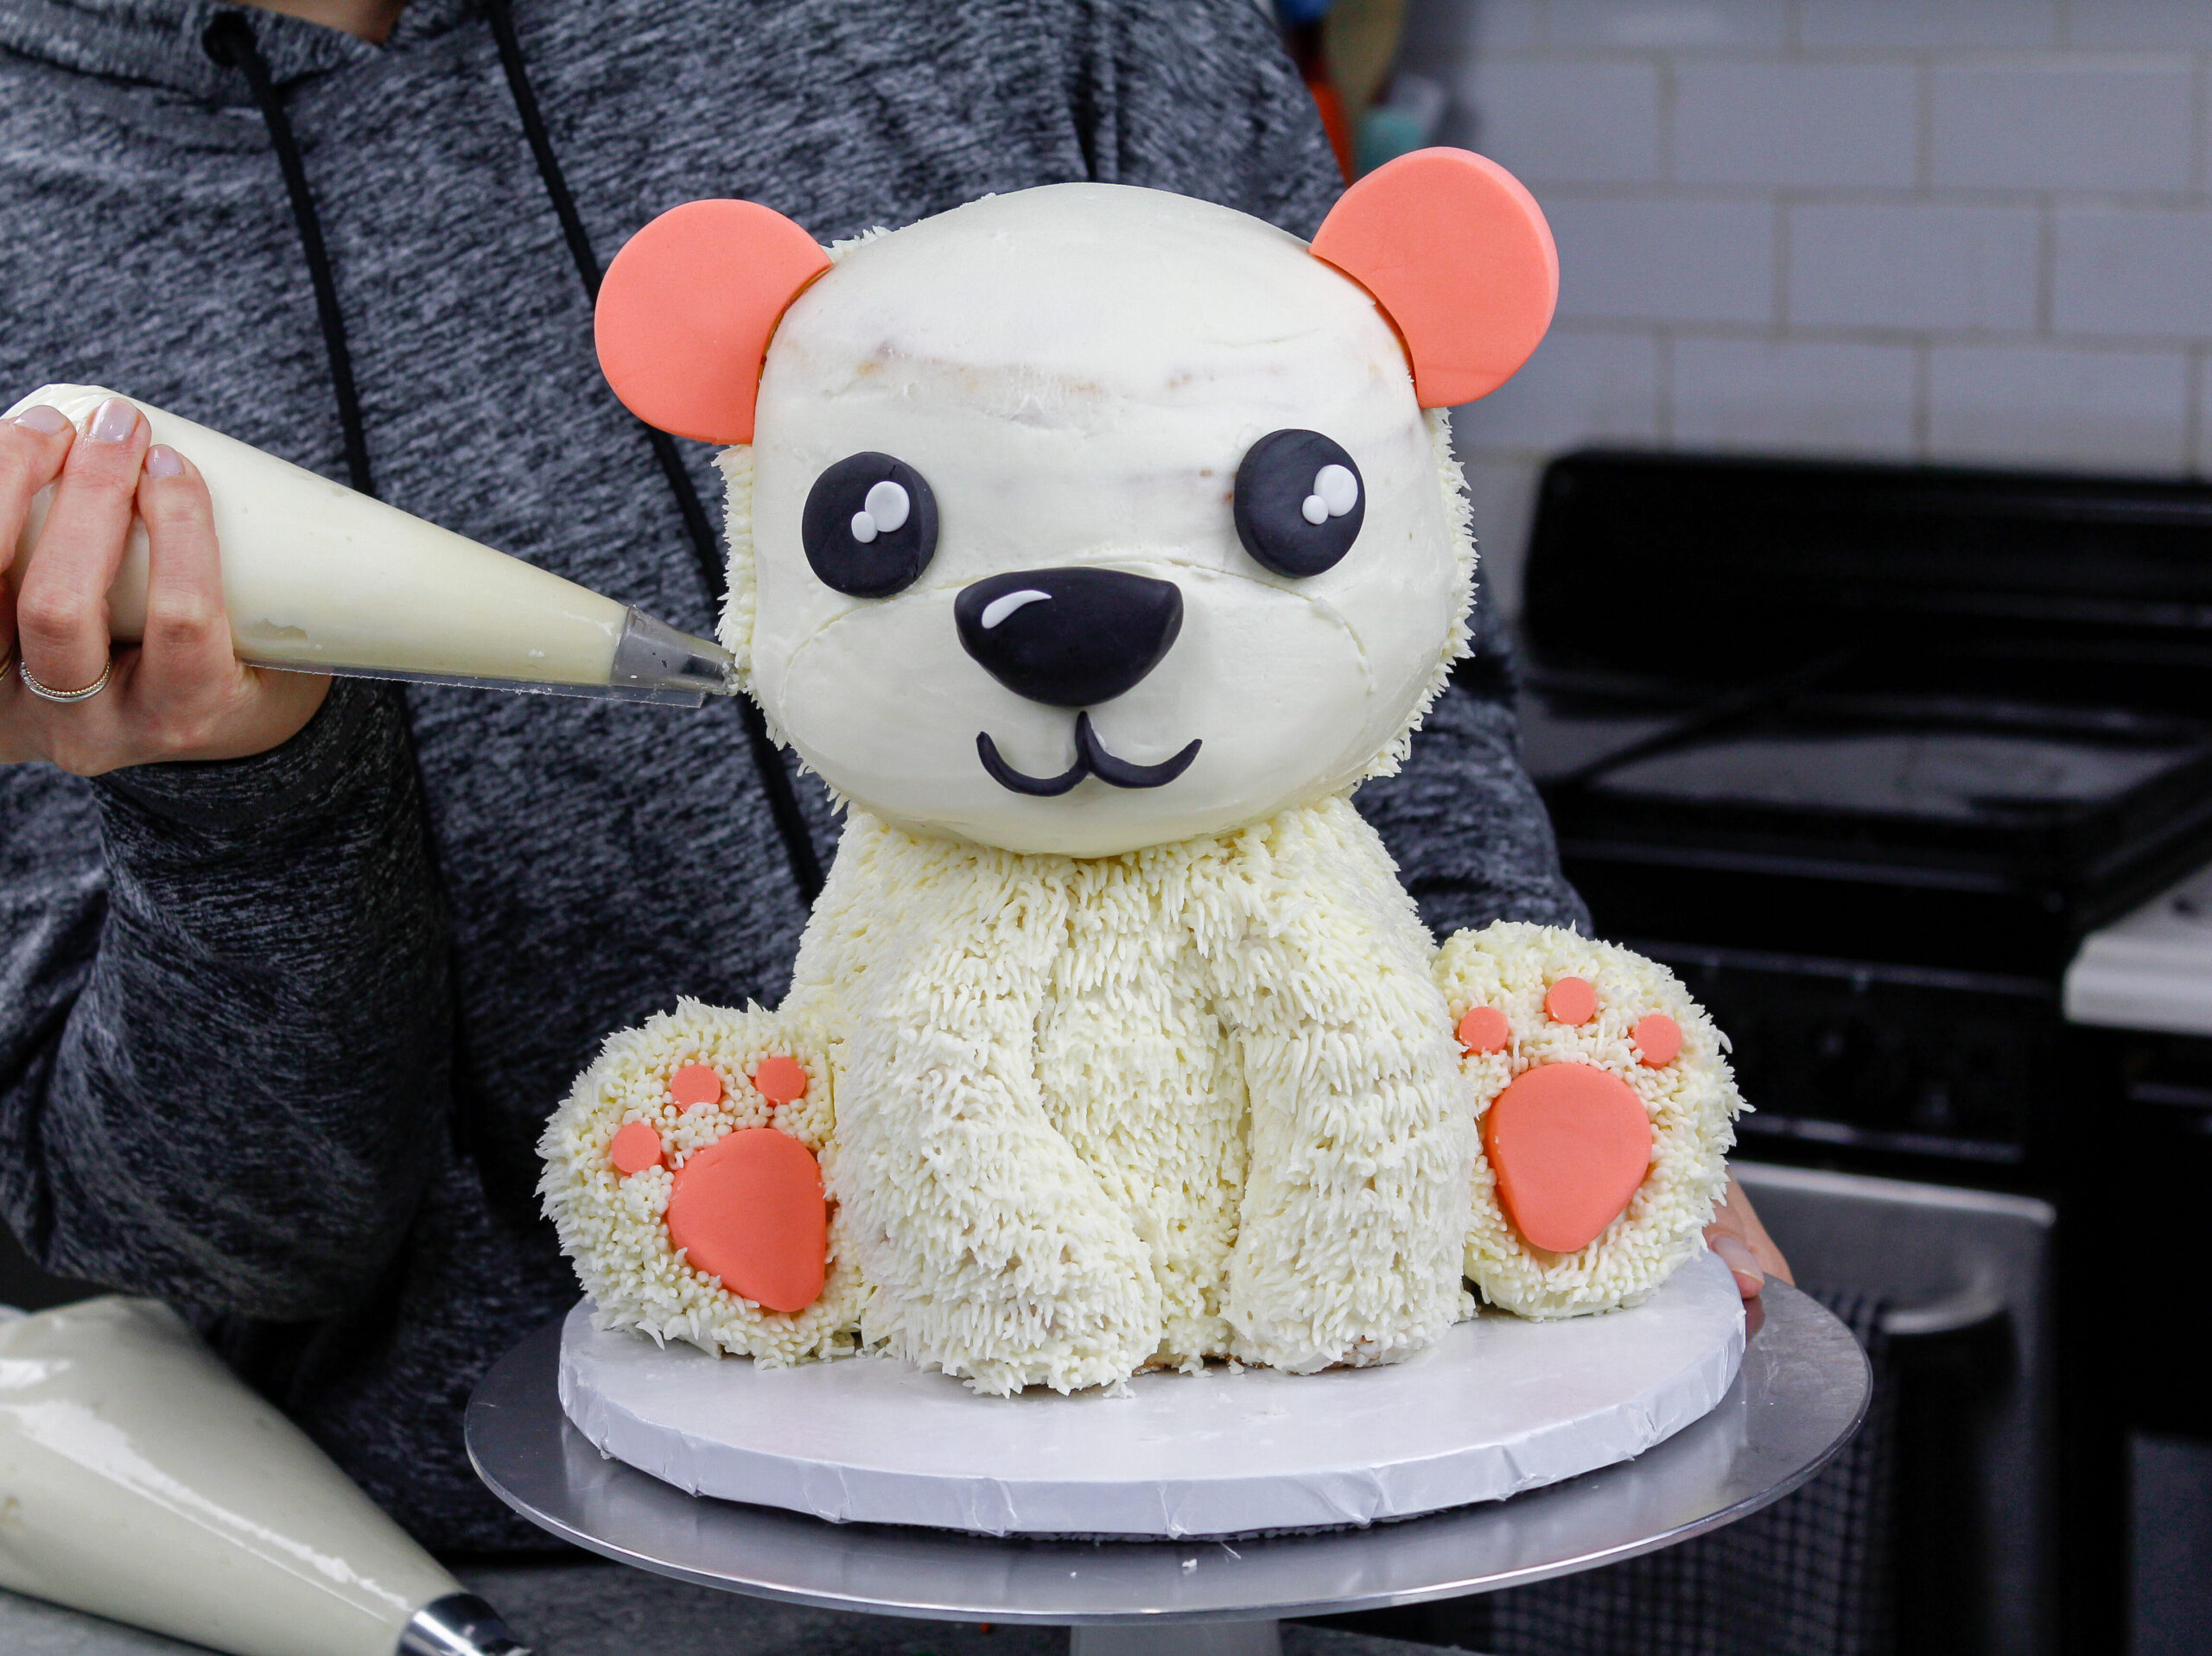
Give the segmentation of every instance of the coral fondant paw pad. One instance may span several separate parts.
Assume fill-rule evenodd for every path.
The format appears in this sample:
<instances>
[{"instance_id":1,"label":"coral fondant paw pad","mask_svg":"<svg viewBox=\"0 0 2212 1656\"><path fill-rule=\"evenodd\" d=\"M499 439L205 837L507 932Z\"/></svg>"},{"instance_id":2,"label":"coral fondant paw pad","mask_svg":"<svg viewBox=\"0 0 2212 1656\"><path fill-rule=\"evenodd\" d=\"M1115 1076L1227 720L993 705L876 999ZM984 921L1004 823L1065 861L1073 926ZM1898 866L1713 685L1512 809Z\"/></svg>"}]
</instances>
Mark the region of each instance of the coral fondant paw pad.
<instances>
[{"instance_id":1,"label":"coral fondant paw pad","mask_svg":"<svg viewBox=\"0 0 2212 1656\"><path fill-rule=\"evenodd\" d=\"M695 1268L720 1278L725 1287L774 1311L798 1312L819 1297L824 1282L827 1249L827 1209L820 1171L814 1156L795 1140L772 1128L758 1127L734 1133L689 1158L675 1177L665 1217L670 1237Z\"/></svg>"},{"instance_id":2,"label":"coral fondant paw pad","mask_svg":"<svg viewBox=\"0 0 2212 1656\"><path fill-rule=\"evenodd\" d=\"M1557 1063L1526 1071L1499 1094L1483 1119L1484 1145L1497 1178L1497 1196L1510 1221L1530 1244L1554 1253L1575 1253L1596 1239L1627 1206L1649 1164L1653 1135L1642 1102L1624 1082L1588 1064Z\"/></svg>"}]
</instances>

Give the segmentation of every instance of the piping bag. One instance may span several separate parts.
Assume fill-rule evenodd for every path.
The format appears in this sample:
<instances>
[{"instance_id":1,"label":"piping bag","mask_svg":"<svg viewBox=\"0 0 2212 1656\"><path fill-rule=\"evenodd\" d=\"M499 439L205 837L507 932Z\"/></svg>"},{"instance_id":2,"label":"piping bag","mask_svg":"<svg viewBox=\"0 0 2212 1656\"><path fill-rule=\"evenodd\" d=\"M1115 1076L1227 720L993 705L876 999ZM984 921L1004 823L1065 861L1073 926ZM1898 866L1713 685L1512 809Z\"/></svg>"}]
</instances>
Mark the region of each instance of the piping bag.
<instances>
[{"instance_id":1,"label":"piping bag","mask_svg":"<svg viewBox=\"0 0 2212 1656\"><path fill-rule=\"evenodd\" d=\"M301 1431L234 1376L173 1311L156 1301L111 1296L29 1315L0 1306L0 1586L243 1656L528 1656L491 1607L463 1588L374 1504Z\"/></svg>"},{"instance_id":2,"label":"piping bag","mask_svg":"<svg viewBox=\"0 0 2212 1656\"><path fill-rule=\"evenodd\" d=\"M210 491L234 651L239 660L268 668L700 707L706 695L734 695L734 660L723 649L532 565L474 542L191 422L131 398L149 425L153 441L176 447L200 470ZM149 550L143 525L134 519L123 562L108 594L111 638L122 644L138 640L145 616ZM110 391L98 387L54 384L22 398L3 417L42 403L70 417L81 435ZM20 543L28 553L44 522L51 491L35 499Z\"/></svg>"}]
</instances>

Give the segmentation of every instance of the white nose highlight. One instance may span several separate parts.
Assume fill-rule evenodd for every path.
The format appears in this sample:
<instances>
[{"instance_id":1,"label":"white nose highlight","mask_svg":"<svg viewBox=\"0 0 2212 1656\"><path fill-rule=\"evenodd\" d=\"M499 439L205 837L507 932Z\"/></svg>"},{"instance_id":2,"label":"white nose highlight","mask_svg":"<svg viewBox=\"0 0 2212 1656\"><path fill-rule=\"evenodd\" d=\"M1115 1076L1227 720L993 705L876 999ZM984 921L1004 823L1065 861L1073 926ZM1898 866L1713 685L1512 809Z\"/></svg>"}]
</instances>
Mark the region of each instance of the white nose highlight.
<instances>
[{"instance_id":1,"label":"white nose highlight","mask_svg":"<svg viewBox=\"0 0 2212 1656\"><path fill-rule=\"evenodd\" d=\"M1022 589L1001 596L986 606L980 617L981 626L985 630L994 629L1022 607L1036 601L1048 601L1052 594L1035 589Z\"/></svg>"}]
</instances>

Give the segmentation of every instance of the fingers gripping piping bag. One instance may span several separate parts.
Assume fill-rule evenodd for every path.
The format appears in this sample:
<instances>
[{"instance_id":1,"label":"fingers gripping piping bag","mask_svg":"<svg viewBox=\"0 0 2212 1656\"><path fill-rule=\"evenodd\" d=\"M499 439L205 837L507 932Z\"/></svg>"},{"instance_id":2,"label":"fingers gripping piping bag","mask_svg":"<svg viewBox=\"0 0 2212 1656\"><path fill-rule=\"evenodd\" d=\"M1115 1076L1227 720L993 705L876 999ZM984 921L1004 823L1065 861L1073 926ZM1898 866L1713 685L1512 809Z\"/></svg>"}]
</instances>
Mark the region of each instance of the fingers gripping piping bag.
<instances>
[{"instance_id":1,"label":"fingers gripping piping bag","mask_svg":"<svg viewBox=\"0 0 2212 1656\"><path fill-rule=\"evenodd\" d=\"M0 1306L0 1585L243 1656L527 1656L490 1607L467 1592L373 1504L300 1431L234 1377L173 1312L154 1301L111 1297L28 1316Z\"/></svg>"},{"instance_id":2,"label":"fingers gripping piping bag","mask_svg":"<svg viewBox=\"0 0 2212 1656\"><path fill-rule=\"evenodd\" d=\"M199 466L210 490L234 650L240 660L264 667L698 706L705 695L732 695L731 657L717 646L510 555L489 549L176 416L137 402L156 442L172 446ZM149 551L143 526L136 523L109 597L111 638L135 643L144 623ZM25 397L5 417L41 403L56 408L83 431L111 391L97 387L54 384ZM50 503L50 491L34 505L20 549L29 555Z\"/></svg>"}]
</instances>

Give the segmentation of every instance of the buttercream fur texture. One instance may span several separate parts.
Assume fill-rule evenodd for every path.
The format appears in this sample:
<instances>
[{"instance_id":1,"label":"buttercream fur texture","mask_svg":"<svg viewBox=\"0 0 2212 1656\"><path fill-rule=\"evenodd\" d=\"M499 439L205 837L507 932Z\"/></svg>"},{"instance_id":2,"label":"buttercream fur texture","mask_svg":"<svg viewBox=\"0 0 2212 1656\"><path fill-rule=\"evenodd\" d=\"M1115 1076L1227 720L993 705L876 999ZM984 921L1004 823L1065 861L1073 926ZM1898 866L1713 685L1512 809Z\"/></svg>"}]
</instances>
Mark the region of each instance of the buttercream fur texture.
<instances>
[{"instance_id":1,"label":"buttercream fur texture","mask_svg":"<svg viewBox=\"0 0 2212 1656\"><path fill-rule=\"evenodd\" d=\"M1402 1358L1473 1311L1466 1278L1494 1304L1536 1317L1598 1312L1643 1299L1695 1248L1722 1186L1738 1098L1716 1030L1669 972L1630 952L1552 929L1503 923L1434 945L1375 833L1339 796L1233 831L1096 860L1027 853L901 832L855 807L779 1011L716 1009L694 1002L612 1038L546 1129L543 1196L596 1308L596 1322L778 1364L876 1348L995 1393L1109 1385L1144 1368L1229 1358L1301 1373ZM1593 1063L1624 1078L1651 1114L1656 1157L1629 1209L1584 1250L1555 1257L1523 1244L1499 1209L1479 1139L1480 1116L1516 1074L1560 1060ZM832 1208L829 1282L817 1303L794 1315L764 1310L688 1264L661 1224L672 1169L722 1133L766 1121L818 1152ZM747 451L726 453L733 575L723 636L742 661L753 593ZM632 1120L659 1127L669 1166L623 1178L607 1159L613 1133ZM771 1051L800 1058L810 1090L772 1116L746 1079ZM1503 1052L1462 1056L1452 1031L1472 1005L1504 1010L1514 1036ZM1627 1031L1654 1011L1681 1025L1682 1054L1662 1070L1641 1065ZM1550 983L1576 974L1598 987L1599 1012L1580 1028L1551 1023L1541 1009ZM709 1062L734 1101L681 1115L667 1094L671 1074ZM1440 415L1432 420L1463 572L1474 567L1462 487ZM1435 684L1465 645L1455 625ZM1420 714L1374 765L1392 767Z\"/></svg>"}]
</instances>

